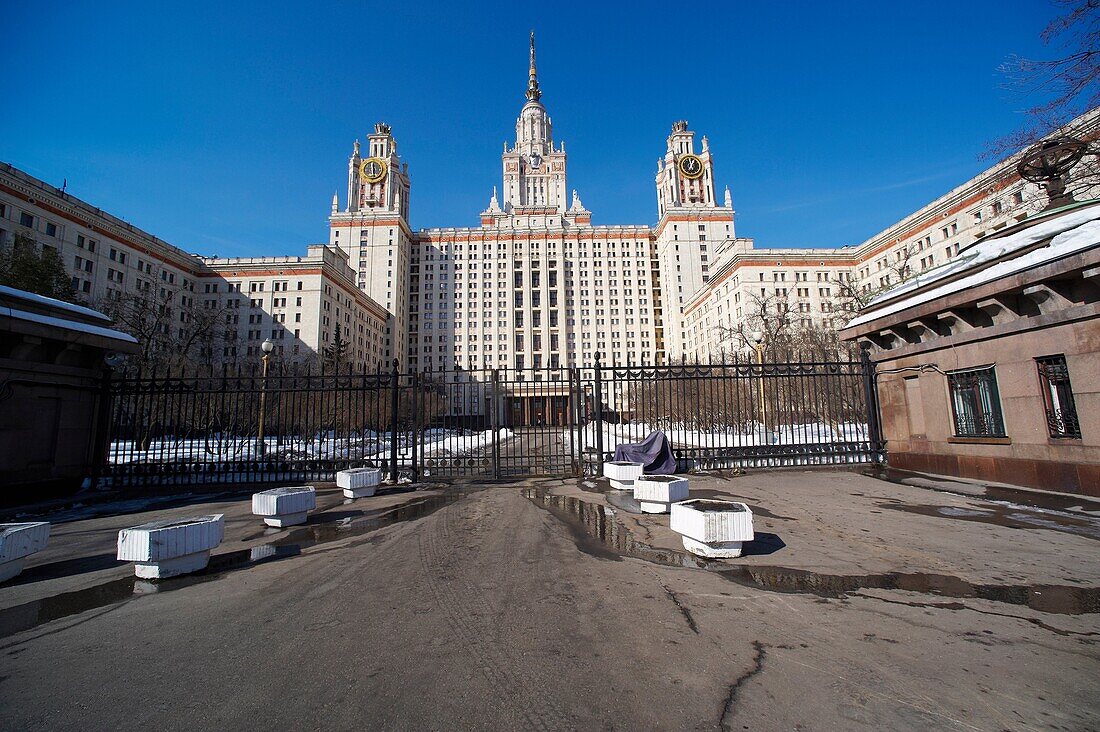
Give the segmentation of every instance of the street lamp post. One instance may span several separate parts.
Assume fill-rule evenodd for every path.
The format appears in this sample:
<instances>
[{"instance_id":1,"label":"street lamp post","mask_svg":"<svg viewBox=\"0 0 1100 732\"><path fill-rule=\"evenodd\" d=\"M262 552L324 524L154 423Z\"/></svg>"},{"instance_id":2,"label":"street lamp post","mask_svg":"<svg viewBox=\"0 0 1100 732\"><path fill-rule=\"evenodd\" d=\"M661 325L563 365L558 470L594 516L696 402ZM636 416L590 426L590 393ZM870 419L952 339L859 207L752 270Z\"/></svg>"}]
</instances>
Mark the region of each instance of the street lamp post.
<instances>
[{"instance_id":1,"label":"street lamp post","mask_svg":"<svg viewBox=\"0 0 1100 732\"><path fill-rule=\"evenodd\" d=\"M766 404L765 397L765 385L763 367L764 335L762 331L753 331L750 335L755 351L757 362L760 369L760 415L765 439L767 439Z\"/></svg>"},{"instance_id":2,"label":"street lamp post","mask_svg":"<svg viewBox=\"0 0 1100 732\"><path fill-rule=\"evenodd\" d=\"M257 451L261 458L265 453L264 429L265 421L266 384L268 369L269 357L274 348L274 344L271 339L267 339L261 344L262 356L262 375L259 408L259 421Z\"/></svg>"}]
</instances>

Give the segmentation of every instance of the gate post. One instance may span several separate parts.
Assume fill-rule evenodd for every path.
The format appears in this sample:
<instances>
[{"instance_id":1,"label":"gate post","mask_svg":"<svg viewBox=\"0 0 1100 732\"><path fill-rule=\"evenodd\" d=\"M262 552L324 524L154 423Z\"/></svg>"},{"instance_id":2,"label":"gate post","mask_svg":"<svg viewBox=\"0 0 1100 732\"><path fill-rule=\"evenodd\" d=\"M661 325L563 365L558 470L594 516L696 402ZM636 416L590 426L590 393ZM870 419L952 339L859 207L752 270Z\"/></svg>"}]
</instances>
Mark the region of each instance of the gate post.
<instances>
[{"instance_id":1,"label":"gate post","mask_svg":"<svg viewBox=\"0 0 1100 732\"><path fill-rule=\"evenodd\" d=\"M420 418L419 379L419 371L413 370L410 375L410 381L411 395L410 399L411 409L411 439L408 444L410 452L412 479L414 483L419 482L419 466L417 453L419 448Z\"/></svg>"},{"instance_id":2,"label":"gate post","mask_svg":"<svg viewBox=\"0 0 1100 732\"><path fill-rule=\"evenodd\" d=\"M491 376L490 419L492 433L491 440L492 469L494 478L500 478L500 465L499 442L500 418L498 401L499 397L499 369L492 369Z\"/></svg>"},{"instance_id":3,"label":"gate post","mask_svg":"<svg viewBox=\"0 0 1100 732\"><path fill-rule=\"evenodd\" d=\"M604 454L603 431L602 395L602 382L600 356L598 350L595 354L594 367L595 372L594 385L594 418L596 430L597 466L597 477L601 477L603 473Z\"/></svg>"},{"instance_id":4,"label":"gate post","mask_svg":"<svg viewBox=\"0 0 1100 732\"><path fill-rule=\"evenodd\" d=\"M872 452L872 458L874 462L879 463L883 462L885 457L885 446L882 438L880 417L878 405L875 363L870 359L870 344L864 341L859 343L860 351L860 361L864 386L868 425L868 438Z\"/></svg>"},{"instance_id":5,"label":"gate post","mask_svg":"<svg viewBox=\"0 0 1100 732\"><path fill-rule=\"evenodd\" d=\"M579 370L574 367L568 369L569 393L569 401L567 408L569 417L570 451L570 460L574 478L583 476L583 454L579 436L578 424L580 420L578 409L579 405L583 403L583 393L581 389L581 384Z\"/></svg>"},{"instance_id":6,"label":"gate post","mask_svg":"<svg viewBox=\"0 0 1100 732\"><path fill-rule=\"evenodd\" d=\"M398 469L397 465L398 453L398 427L399 405L399 382L398 359L394 358L392 364L391 387L391 418L390 422L391 434L390 465L390 482L396 484L398 480Z\"/></svg>"},{"instance_id":7,"label":"gate post","mask_svg":"<svg viewBox=\"0 0 1100 732\"><path fill-rule=\"evenodd\" d=\"M105 370L99 386L96 419L91 448L92 452L91 488L96 489L104 474L109 460L111 444L110 434L111 430L111 385L113 370L108 366Z\"/></svg>"}]
</instances>

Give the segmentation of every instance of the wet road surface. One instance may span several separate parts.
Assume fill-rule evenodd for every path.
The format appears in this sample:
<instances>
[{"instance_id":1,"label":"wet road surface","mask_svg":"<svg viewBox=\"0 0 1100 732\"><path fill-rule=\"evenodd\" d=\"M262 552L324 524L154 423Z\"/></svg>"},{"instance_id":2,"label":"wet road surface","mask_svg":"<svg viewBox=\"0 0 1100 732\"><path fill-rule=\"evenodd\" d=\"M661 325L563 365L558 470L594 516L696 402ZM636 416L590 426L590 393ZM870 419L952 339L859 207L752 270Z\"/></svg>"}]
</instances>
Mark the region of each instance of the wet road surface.
<instances>
[{"instance_id":1,"label":"wet road surface","mask_svg":"<svg viewBox=\"0 0 1100 732\"><path fill-rule=\"evenodd\" d=\"M237 504L228 508L232 533L218 553L249 551L249 561L159 586L137 587L124 568L90 563L84 571L40 570L26 583L0 586L0 614L45 607L64 590L78 593L113 582L107 601L48 613L0 638L0 726L12 729L183 728L465 729L1094 729L1100 726L1100 617L1088 599L1100 584L1096 539L1067 530L966 521L937 512L890 510L881 504L996 511L989 502L943 497L850 474L808 473L749 480L692 480L699 490L742 497L758 511L759 554L716 567L687 557L667 535L667 519L627 517L603 504L601 495L555 480L447 494L391 496L347 504L326 495L318 526L267 533ZM146 520L146 515L63 523L58 539L91 558L103 555L116 527ZM1043 606L1027 600L1036 586L1079 589L1080 604ZM984 588L1026 587L1000 597ZM42 567L65 561L56 553Z\"/></svg>"}]
</instances>

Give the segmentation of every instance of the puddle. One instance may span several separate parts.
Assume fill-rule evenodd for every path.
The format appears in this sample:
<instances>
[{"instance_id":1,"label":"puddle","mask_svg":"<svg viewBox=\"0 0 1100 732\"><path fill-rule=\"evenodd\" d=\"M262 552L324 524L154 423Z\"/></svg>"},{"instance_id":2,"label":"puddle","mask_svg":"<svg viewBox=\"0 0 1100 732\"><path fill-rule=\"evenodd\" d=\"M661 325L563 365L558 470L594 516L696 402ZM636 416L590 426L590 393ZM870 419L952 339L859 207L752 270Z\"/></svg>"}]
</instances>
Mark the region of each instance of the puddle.
<instances>
[{"instance_id":1,"label":"puddle","mask_svg":"<svg viewBox=\"0 0 1100 732\"><path fill-rule=\"evenodd\" d=\"M157 510L169 509L196 503L215 503L242 500L252 493L244 489L206 493L184 493L104 500L93 492L89 492L81 501L74 498L72 502L60 507L51 506L21 510L14 508L5 509L4 514L14 521L41 519L49 521L52 525L87 519Z\"/></svg>"},{"instance_id":2,"label":"puddle","mask_svg":"<svg viewBox=\"0 0 1100 732\"><path fill-rule=\"evenodd\" d=\"M1075 511L1100 516L1100 501L1092 498L1014 489L1009 487L985 485L944 476L940 476L880 467L863 470L864 475L896 484L918 487L970 498L979 497L1015 505L1050 510Z\"/></svg>"},{"instance_id":3,"label":"puddle","mask_svg":"<svg viewBox=\"0 0 1100 732\"><path fill-rule=\"evenodd\" d=\"M550 495L544 488L526 488L523 495L559 518L570 528L580 549L590 554L617 559L628 556L667 566L701 568L742 586L775 592L813 595L837 600L860 590L872 589L905 591L950 598L973 598L1026 607L1044 613L1073 615L1100 612L1100 588L1042 584L1024 585L975 584L954 576L928 573L890 573L859 575L835 575L779 566L759 565L739 565L699 558L687 552L653 547L638 539L632 531L616 520L612 509L571 496ZM948 609L964 609L964 605L958 603L938 606Z\"/></svg>"},{"instance_id":4,"label":"puddle","mask_svg":"<svg viewBox=\"0 0 1100 732\"><path fill-rule=\"evenodd\" d=\"M592 481L584 480L577 485L585 492L589 493L602 494L611 505L632 514L642 514L639 502L634 499L632 491L625 491L613 489L605 480L602 485ZM726 493L711 489L701 489L691 488L692 497L707 498L726 501L738 501L746 503L754 515L777 520L790 521L798 521L794 518L777 514L756 505L750 501L743 498L733 497Z\"/></svg>"},{"instance_id":5,"label":"puddle","mask_svg":"<svg viewBox=\"0 0 1100 732\"><path fill-rule=\"evenodd\" d=\"M1078 587L1062 585L1009 585L975 584L954 576L925 573L890 573L866 575L832 575L776 566L743 566L717 571L724 577L740 584L778 592L811 594L829 598L840 598L858 590L868 589L899 590L952 598L974 598L1027 607L1045 613L1074 615L1100 612L1100 588Z\"/></svg>"},{"instance_id":6,"label":"puddle","mask_svg":"<svg viewBox=\"0 0 1100 732\"><path fill-rule=\"evenodd\" d=\"M61 618L139 598L144 595L174 591L225 577L230 572L299 555L307 548L369 534L389 525L421 518L480 489L475 487L463 487L458 489L452 488L441 494L419 498L391 508L384 508L356 519L344 518L326 523L308 524L279 532L279 538L271 542L246 549L213 554L207 567L200 572L160 581L142 580L132 575L83 589L64 593L0 610L0 639ZM248 541L264 534L258 534L241 540Z\"/></svg>"},{"instance_id":7,"label":"puddle","mask_svg":"<svg viewBox=\"0 0 1100 732\"><path fill-rule=\"evenodd\" d=\"M878 507L921 515L976 522L1017 529L1040 529L1072 534L1100 541L1100 519L1058 511L1024 506L1018 504L996 501L988 501L988 508L878 503Z\"/></svg>"},{"instance_id":8,"label":"puddle","mask_svg":"<svg viewBox=\"0 0 1100 732\"><path fill-rule=\"evenodd\" d=\"M522 490L522 495L556 516L570 529L579 549L584 552L598 557L619 560L625 555L669 566L705 567L705 561L685 552L652 547L638 540L633 533L615 519L613 509L572 496L553 495L543 487L527 487Z\"/></svg>"}]
</instances>

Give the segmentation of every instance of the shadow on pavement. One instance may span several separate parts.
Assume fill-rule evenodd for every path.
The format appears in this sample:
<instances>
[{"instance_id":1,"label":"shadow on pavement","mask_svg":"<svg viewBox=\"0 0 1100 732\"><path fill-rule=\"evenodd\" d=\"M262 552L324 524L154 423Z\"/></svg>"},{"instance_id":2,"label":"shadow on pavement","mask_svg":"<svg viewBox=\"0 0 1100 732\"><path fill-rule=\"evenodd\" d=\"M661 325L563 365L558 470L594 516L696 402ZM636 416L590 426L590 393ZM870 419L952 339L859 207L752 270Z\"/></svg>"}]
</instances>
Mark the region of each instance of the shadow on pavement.
<instances>
[{"instance_id":1,"label":"shadow on pavement","mask_svg":"<svg viewBox=\"0 0 1100 732\"><path fill-rule=\"evenodd\" d=\"M41 581L60 578L107 569L126 564L116 559L115 552L101 554L47 563L27 568L18 576L4 583L4 586L12 586L30 584Z\"/></svg>"},{"instance_id":2,"label":"shadow on pavement","mask_svg":"<svg viewBox=\"0 0 1100 732\"><path fill-rule=\"evenodd\" d=\"M772 554L786 547L785 542L777 535L772 533L756 532L754 540L750 542L744 542L742 545L742 556L760 556Z\"/></svg>"}]
</instances>

